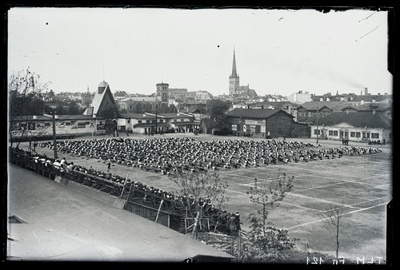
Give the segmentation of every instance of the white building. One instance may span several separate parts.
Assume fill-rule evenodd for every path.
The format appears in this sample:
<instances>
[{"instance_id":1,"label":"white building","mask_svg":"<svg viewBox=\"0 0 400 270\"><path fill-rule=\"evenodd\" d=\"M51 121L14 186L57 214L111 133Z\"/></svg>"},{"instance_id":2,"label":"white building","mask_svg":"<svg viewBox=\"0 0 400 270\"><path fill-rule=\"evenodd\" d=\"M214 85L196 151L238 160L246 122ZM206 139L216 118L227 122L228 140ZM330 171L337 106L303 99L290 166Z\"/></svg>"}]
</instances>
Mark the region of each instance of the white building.
<instances>
[{"instance_id":1,"label":"white building","mask_svg":"<svg viewBox=\"0 0 400 270\"><path fill-rule=\"evenodd\" d=\"M375 141L386 142L392 142L392 125L391 120L382 113L370 112L347 113L345 112L334 112L329 115L319 119L318 125L315 124L311 125L311 138L317 138L317 134L320 139L330 139L337 140L348 139L349 141L362 142Z\"/></svg>"},{"instance_id":2,"label":"white building","mask_svg":"<svg viewBox=\"0 0 400 270\"><path fill-rule=\"evenodd\" d=\"M306 102L310 102L312 101L311 94L309 94L309 92L298 91L298 92L292 94L287 97L287 100L294 103L301 104Z\"/></svg>"},{"instance_id":3,"label":"white building","mask_svg":"<svg viewBox=\"0 0 400 270\"><path fill-rule=\"evenodd\" d=\"M191 114L179 113L164 113L156 114L146 112L142 114L123 114L118 120L117 126L117 130L123 132L127 131L131 131L134 133L139 133L144 134L165 132L172 129L178 132L192 132L194 129L199 127L199 121L195 121L195 117Z\"/></svg>"}]
</instances>

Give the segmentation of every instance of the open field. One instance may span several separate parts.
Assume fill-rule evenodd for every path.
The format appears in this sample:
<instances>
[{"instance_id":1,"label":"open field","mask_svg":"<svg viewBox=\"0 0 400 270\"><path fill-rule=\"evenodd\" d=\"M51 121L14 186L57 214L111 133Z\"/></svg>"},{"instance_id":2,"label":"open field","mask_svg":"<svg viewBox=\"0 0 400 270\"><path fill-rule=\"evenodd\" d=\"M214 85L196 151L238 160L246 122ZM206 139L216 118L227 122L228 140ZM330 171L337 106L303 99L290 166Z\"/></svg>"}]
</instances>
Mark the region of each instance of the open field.
<instances>
[{"instance_id":1,"label":"open field","mask_svg":"<svg viewBox=\"0 0 400 270\"><path fill-rule=\"evenodd\" d=\"M278 172L294 177L294 186L277 208L269 210L269 220L277 227L287 229L291 238L298 238L298 247L303 250L318 251L330 254L335 254L335 228L327 229L325 223L321 221L321 215L332 205L343 205L345 213L342 219L339 256L352 260L364 257L369 260L373 257L386 259L386 207L392 196L392 180L391 145L374 146L383 149L381 153L371 155L355 156L344 156L339 159L262 166L257 168L235 169L224 171L217 171L222 179L228 181L229 186L225 194L230 197L228 211L239 211L243 222L242 229L246 230L249 226L245 218L250 212L255 212L254 206L250 202L246 193L250 187L254 185L254 178L258 179L258 187L277 176ZM170 191L176 190L175 184L163 175L144 171L137 168L113 165L110 172L153 186ZM107 167L103 161L78 157L74 157L60 153L59 157L66 157L67 161L87 167L91 166L95 169L106 171ZM223 139L251 139L232 137L216 137L208 135L178 134L167 134L163 136L190 136L197 140ZM329 141L320 141L321 147L334 147L341 146L341 142ZM38 147L37 152L43 152L52 157L52 150ZM354 143L349 145L368 147L368 144ZM297 141L312 142L316 140L304 139L292 139ZM153 138L146 136L138 135L131 138Z\"/></svg>"}]
</instances>

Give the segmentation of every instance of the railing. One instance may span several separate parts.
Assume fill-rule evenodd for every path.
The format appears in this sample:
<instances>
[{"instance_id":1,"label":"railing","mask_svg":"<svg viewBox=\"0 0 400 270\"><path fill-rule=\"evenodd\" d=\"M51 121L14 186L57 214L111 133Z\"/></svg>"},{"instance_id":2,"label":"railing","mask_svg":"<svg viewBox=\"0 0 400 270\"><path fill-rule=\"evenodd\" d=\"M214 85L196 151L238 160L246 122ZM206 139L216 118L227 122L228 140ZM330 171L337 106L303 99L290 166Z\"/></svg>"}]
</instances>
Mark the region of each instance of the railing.
<instances>
[{"instance_id":1,"label":"railing","mask_svg":"<svg viewBox=\"0 0 400 270\"><path fill-rule=\"evenodd\" d=\"M147 189L143 189L143 186L135 186L135 184L127 181L123 183L115 181L106 177L97 176L85 171L74 170L70 171L66 168L56 168L40 159L36 159L27 152L20 150L11 149L9 153L10 162L39 174L52 180L56 180L56 176L58 182L70 180L85 186L95 189L126 201L124 209L183 233L189 233L193 231L195 224L193 215L197 212L196 207L187 205L181 201L164 195L157 194ZM227 218L222 216L222 211L217 209L213 209L209 206L201 209L202 213L201 217L197 225L197 232L210 231L215 231L224 232L227 230L227 223L218 222L220 218L225 219Z\"/></svg>"},{"instance_id":2,"label":"railing","mask_svg":"<svg viewBox=\"0 0 400 270\"><path fill-rule=\"evenodd\" d=\"M232 255L238 258L241 256L242 249L243 243L247 241L247 237L245 231L239 231L238 236L233 236L224 234L209 232L198 232L196 238L201 241L202 241L208 245L212 246L217 249Z\"/></svg>"}]
</instances>

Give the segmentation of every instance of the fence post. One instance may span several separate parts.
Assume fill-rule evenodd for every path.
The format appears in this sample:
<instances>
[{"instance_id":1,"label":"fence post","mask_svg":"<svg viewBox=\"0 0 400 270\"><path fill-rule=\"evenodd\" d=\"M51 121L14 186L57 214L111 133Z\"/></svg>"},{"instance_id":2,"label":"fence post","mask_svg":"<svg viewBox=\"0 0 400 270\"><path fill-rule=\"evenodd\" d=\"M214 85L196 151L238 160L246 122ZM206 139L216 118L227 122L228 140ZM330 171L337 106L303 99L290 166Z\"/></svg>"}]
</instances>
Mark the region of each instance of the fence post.
<instances>
[{"instance_id":1,"label":"fence post","mask_svg":"<svg viewBox=\"0 0 400 270\"><path fill-rule=\"evenodd\" d=\"M200 212L201 211L197 211L197 215L196 216L194 225L192 233L192 237L195 238L197 234L197 228Z\"/></svg>"},{"instance_id":2,"label":"fence post","mask_svg":"<svg viewBox=\"0 0 400 270\"><path fill-rule=\"evenodd\" d=\"M161 211L162 203L163 205L164 200L161 200L158 210L155 221L157 223L160 211Z\"/></svg>"},{"instance_id":3,"label":"fence post","mask_svg":"<svg viewBox=\"0 0 400 270\"><path fill-rule=\"evenodd\" d=\"M239 230L238 239L238 258L242 257L241 256L241 230Z\"/></svg>"}]
</instances>

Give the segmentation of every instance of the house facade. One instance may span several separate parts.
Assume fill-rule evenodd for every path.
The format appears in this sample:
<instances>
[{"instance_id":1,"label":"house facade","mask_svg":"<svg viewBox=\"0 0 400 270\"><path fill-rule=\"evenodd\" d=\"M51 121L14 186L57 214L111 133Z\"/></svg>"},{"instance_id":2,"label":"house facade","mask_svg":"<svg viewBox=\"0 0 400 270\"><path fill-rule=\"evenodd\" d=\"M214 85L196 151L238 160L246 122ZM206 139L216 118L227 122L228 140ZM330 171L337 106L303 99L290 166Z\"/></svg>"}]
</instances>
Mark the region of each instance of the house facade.
<instances>
[{"instance_id":1,"label":"house facade","mask_svg":"<svg viewBox=\"0 0 400 270\"><path fill-rule=\"evenodd\" d=\"M301 124L294 121L292 115L280 109L246 109L239 108L231 110L227 115L226 123L231 130L235 133L241 134L244 133L250 134L254 136L265 138L290 137L305 137L309 136L309 129L307 125Z\"/></svg>"},{"instance_id":2,"label":"house facade","mask_svg":"<svg viewBox=\"0 0 400 270\"><path fill-rule=\"evenodd\" d=\"M320 121L318 125L311 125L311 138L317 138L336 140L348 139L349 141L360 142L376 141L389 143L393 141L392 132L392 127L391 120L382 113L364 112L351 113L345 112L335 112L324 118Z\"/></svg>"},{"instance_id":3,"label":"house facade","mask_svg":"<svg viewBox=\"0 0 400 270\"><path fill-rule=\"evenodd\" d=\"M69 135L73 136L104 134L105 132L105 119L101 117L95 117L88 115L55 115L53 120L53 115L42 114L44 115L31 115L18 117L14 120L10 129L10 134L12 138L19 138L23 137L28 138L37 138L51 136L53 135L53 122L55 125L55 131L57 135Z\"/></svg>"},{"instance_id":4,"label":"house facade","mask_svg":"<svg viewBox=\"0 0 400 270\"><path fill-rule=\"evenodd\" d=\"M348 106L348 103L345 101L331 101L329 102L307 102L297 107L297 121L301 123L310 124L314 124L320 119L325 117L334 112L341 112L343 108Z\"/></svg>"},{"instance_id":5,"label":"house facade","mask_svg":"<svg viewBox=\"0 0 400 270\"><path fill-rule=\"evenodd\" d=\"M200 121L196 121L194 116L190 114L178 113L163 113L157 114L149 113L145 112L140 114L122 114L118 121L117 126L117 130L121 132L126 132L128 131L134 133L147 134L164 132L168 131L172 129L177 132L193 132L193 130L199 127Z\"/></svg>"}]
</instances>

